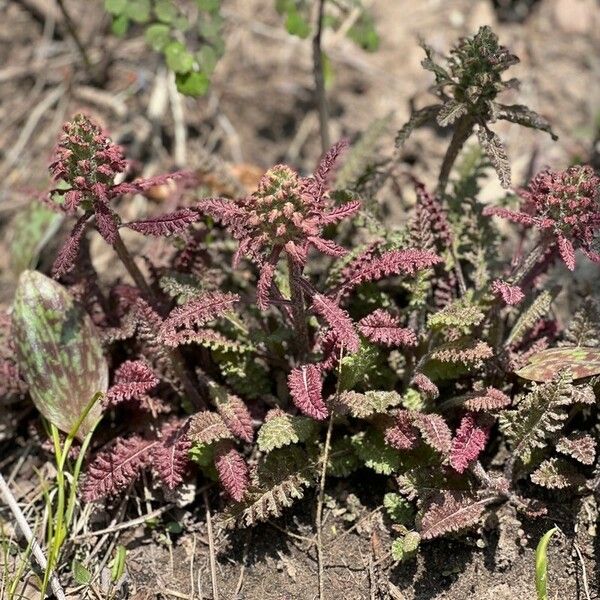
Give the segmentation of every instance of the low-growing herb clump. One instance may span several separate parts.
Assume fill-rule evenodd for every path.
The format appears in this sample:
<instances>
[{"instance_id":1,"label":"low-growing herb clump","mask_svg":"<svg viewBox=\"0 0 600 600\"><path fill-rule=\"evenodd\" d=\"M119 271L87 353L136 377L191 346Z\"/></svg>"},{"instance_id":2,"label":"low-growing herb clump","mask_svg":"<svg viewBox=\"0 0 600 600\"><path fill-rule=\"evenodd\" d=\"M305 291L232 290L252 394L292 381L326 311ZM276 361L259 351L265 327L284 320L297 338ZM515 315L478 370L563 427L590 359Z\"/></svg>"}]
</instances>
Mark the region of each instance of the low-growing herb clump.
<instances>
[{"instance_id":1,"label":"low-growing herb clump","mask_svg":"<svg viewBox=\"0 0 600 600\"><path fill-rule=\"evenodd\" d=\"M14 341L1 354L2 389L11 394L29 393L42 415L67 434L94 393L101 392L101 405L90 410L80 442L101 413L105 416L83 469L82 499L92 503L126 492L143 473L151 474L168 494L199 473L219 482L228 498L221 520L233 526L250 526L277 516L311 488L366 467L395 488L380 499L398 533L391 552L397 561L415 556L422 541L475 526L486 512L507 503L529 518L541 516L552 493L570 489L574 494L598 491L596 403L600 370L600 311L593 301L584 302L566 327L552 313L557 291L547 273L563 263L572 271L581 260L600 262L600 178L588 165L543 171L515 193L485 205L479 198L479 181L491 165L506 188L510 183L508 157L490 125L499 118L552 133L549 123L525 106L499 104L495 96L515 83L500 76L516 59L486 26L453 48L446 68L439 65L427 45L424 66L435 74L439 103L416 112L398 135L398 143L429 117L454 130L435 193L413 180L417 200L404 224L392 230L364 207L374 204L367 178L381 174L359 168L361 162L345 140L336 144L321 158L312 174L303 176L287 164L269 168L253 193L237 198L199 198L195 179L185 172L128 182L125 154L89 117L78 115L66 125L50 169L56 185L43 203L75 224L54 261L52 277L26 271L21 277L11 322L3 319L3 339ZM179 205L168 213L128 222L121 215L129 197L166 183L177 185ZM100 281L90 255L90 234L95 230L110 245L123 268L112 286ZM125 229L157 240L152 254L136 257L123 238ZM514 255L506 251L507 220L513 223ZM476 146L461 150L473 132L483 152ZM340 167L346 160L353 165L353 177Z\"/></svg>"}]
</instances>

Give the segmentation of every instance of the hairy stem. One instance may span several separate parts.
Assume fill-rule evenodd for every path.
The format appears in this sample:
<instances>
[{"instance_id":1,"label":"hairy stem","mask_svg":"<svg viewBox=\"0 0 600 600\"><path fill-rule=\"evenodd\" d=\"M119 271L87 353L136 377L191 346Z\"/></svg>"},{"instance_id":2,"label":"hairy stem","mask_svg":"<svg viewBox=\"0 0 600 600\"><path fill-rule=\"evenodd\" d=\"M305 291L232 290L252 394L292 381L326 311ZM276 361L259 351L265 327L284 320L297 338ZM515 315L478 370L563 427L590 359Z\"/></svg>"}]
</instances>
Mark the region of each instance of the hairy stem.
<instances>
[{"instance_id":1,"label":"hairy stem","mask_svg":"<svg viewBox=\"0 0 600 600\"><path fill-rule=\"evenodd\" d=\"M35 559L42 571L48 571L48 563L41 547L35 538L31 529L26 519L8 485L0 472L0 492L5 502L12 513L20 529L28 544L32 549ZM49 578L50 587L57 600L66 600L66 596L56 575L53 571L50 571Z\"/></svg>"},{"instance_id":2,"label":"hairy stem","mask_svg":"<svg viewBox=\"0 0 600 600\"><path fill-rule=\"evenodd\" d=\"M289 282L294 326L297 336L297 346L299 357L302 361L306 358L309 352L309 341L306 309L304 295L299 282L301 275L301 268L288 256Z\"/></svg>"},{"instance_id":3,"label":"hairy stem","mask_svg":"<svg viewBox=\"0 0 600 600\"><path fill-rule=\"evenodd\" d=\"M159 302L151 288L126 247L120 234L118 232L114 246L115 252L138 287L142 292L148 301L155 309L158 308ZM183 357L177 348L165 349L170 362L177 377L183 386L186 394L197 409L205 409L206 403L200 396L188 373Z\"/></svg>"},{"instance_id":4,"label":"hairy stem","mask_svg":"<svg viewBox=\"0 0 600 600\"><path fill-rule=\"evenodd\" d=\"M437 192L438 195L444 195L450 174L456 160L464 144L472 133L474 123L472 118L468 115L463 117L457 122L452 138L448 147L441 166L438 179Z\"/></svg>"},{"instance_id":5,"label":"hairy stem","mask_svg":"<svg viewBox=\"0 0 600 600\"><path fill-rule=\"evenodd\" d=\"M519 285L535 267L538 262L543 256L547 249L547 244L541 241L540 241L520 263L514 270L511 276L511 281L513 285Z\"/></svg>"},{"instance_id":6,"label":"hairy stem","mask_svg":"<svg viewBox=\"0 0 600 600\"><path fill-rule=\"evenodd\" d=\"M322 152L325 153L330 148L329 123L329 114L325 89L325 82L323 64L323 54L321 45L323 26L325 0L318 0L316 22L316 31L312 41L313 61L313 68L315 87L315 98L318 111L320 132Z\"/></svg>"}]
</instances>

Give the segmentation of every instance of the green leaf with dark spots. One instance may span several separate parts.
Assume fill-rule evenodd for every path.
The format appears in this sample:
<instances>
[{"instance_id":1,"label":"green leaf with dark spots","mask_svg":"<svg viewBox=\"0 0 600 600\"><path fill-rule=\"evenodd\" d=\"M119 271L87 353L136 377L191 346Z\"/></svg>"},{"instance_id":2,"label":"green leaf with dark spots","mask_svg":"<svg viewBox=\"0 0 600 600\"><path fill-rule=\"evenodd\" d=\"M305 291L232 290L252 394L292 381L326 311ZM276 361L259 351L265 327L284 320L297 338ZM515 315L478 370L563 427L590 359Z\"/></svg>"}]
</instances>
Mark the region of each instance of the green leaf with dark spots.
<instances>
[{"instance_id":1,"label":"green leaf with dark spots","mask_svg":"<svg viewBox=\"0 0 600 600\"><path fill-rule=\"evenodd\" d=\"M62 216L38 202L34 202L15 216L10 225L10 249L9 253L11 270L16 277L25 269L35 268L39 258L40 252L59 227L62 220Z\"/></svg>"},{"instance_id":2,"label":"green leaf with dark spots","mask_svg":"<svg viewBox=\"0 0 600 600\"><path fill-rule=\"evenodd\" d=\"M574 347L562 347L543 350L531 356L529 364L517 371L516 374L525 379L540 382L548 382L553 380L559 372L568 369L573 380L589 377L600 374L600 349L596 348Z\"/></svg>"},{"instance_id":3,"label":"green leaf with dark spots","mask_svg":"<svg viewBox=\"0 0 600 600\"><path fill-rule=\"evenodd\" d=\"M88 314L74 300L65 288L39 272L27 270L21 274L15 296L12 320L17 360L20 371L29 387L30 395L39 412L65 434L70 431L94 395L99 392L105 393L108 386L108 368L97 332ZM77 438L82 440L92 428L100 416L100 406L97 402L83 420L77 432Z\"/></svg>"}]
</instances>

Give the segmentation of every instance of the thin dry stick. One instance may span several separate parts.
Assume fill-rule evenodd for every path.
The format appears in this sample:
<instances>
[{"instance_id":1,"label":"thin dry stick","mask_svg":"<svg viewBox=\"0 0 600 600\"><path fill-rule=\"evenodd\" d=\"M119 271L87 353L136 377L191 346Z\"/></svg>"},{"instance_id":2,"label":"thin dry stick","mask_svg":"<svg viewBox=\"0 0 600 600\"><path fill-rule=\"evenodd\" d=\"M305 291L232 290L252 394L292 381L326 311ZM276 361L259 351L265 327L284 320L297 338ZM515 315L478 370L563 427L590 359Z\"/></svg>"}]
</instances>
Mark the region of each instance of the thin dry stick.
<instances>
[{"instance_id":1,"label":"thin dry stick","mask_svg":"<svg viewBox=\"0 0 600 600\"><path fill-rule=\"evenodd\" d=\"M187 159L187 133L184 112L184 108L182 96L177 90L174 73L168 78L168 92L172 115L174 123L174 160L178 168L185 166Z\"/></svg>"},{"instance_id":2,"label":"thin dry stick","mask_svg":"<svg viewBox=\"0 0 600 600\"><path fill-rule=\"evenodd\" d=\"M205 504L206 512L207 529L208 533L211 579L213 595L213 600L218 600L219 596L217 582L216 563L214 539L208 494L205 490L203 494Z\"/></svg>"},{"instance_id":3,"label":"thin dry stick","mask_svg":"<svg viewBox=\"0 0 600 600\"><path fill-rule=\"evenodd\" d=\"M324 154L330 147L329 126L329 114L325 89L325 82L323 64L323 56L321 44L323 27L325 0L319 0L317 8L316 27L316 32L312 41L316 104L318 109L321 141L322 150Z\"/></svg>"},{"instance_id":4,"label":"thin dry stick","mask_svg":"<svg viewBox=\"0 0 600 600\"><path fill-rule=\"evenodd\" d=\"M190 592L190 600L194 600L195 591L194 572L194 561L196 549L196 545L197 541L196 536L193 532L192 537L192 547L190 561L190 585L191 589Z\"/></svg>"},{"instance_id":5,"label":"thin dry stick","mask_svg":"<svg viewBox=\"0 0 600 600\"><path fill-rule=\"evenodd\" d=\"M576 552L582 568L582 573L584 592L586 596L586 600L591 600L586 567L584 559L580 549L577 543L574 543L574 548Z\"/></svg>"},{"instance_id":6,"label":"thin dry stick","mask_svg":"<svg viewBox=\"0 0 600 600\"><path fill-rule=\"evenodd\" d=\"M322 519L325 489L326 475L333 425L333 409L329 420L324 450L322 458L323 462L320 479L316 518L317 538L318 581L319 595L319 600L323 600L324 596L324 573L323 556L322 533Z\"/></svg>"},{"instance_id":7,"label":"thin dry stick","mask_svg":"<svg viewBox=\"0 0 600 600\"><path fill-rule=\"evenodd\" d=\"M324 570L323 555L322 532L323 520L322 520L324 500L326 477L330 450L334 416L335 411L332 407L329 419L324 449L322 456L322 465L320 477L319 490L316 515L317 543L318 580L319 596L319 600L323 600L324 596ZM343 356L343 345L340 351L338 373L334 405L339 400L341 367Z\"/></svg>"},{"instance_id":8,"label":"thin dry stick","mask_svg":"<svg viewBox=\"0 0 600 600\"><path fill-rule=\"evenodd\" d=\"M72 541L77 541L93 537L97 537L106 534L108 534L140 525L151 519L155 518L163 514L175 506L172 502L139 517L125 522L123 522L107 528L88 532L71 537Z\"/></svg>"},{"instance_id":9,"label":"thin dry stick","mask_svg":"<svg viewBox=\"0 0 600 600\"><path fill-rule=\"evenodd\" d=\"M0 490L5 502L11 511L24 537L32 549L32 552L40 568L45 572L48 567L47 561L43 551L36 539L9 487L1 473L0 474ZM52 571L49 577L50 584L52 591L58 600L66 600L65 594L55 573Z\"/></svg>"},{"instance_id":10,"label":"thin dry stick","mask_svg":"<svg viewBox=\"0 0 600 600\"><path fill-rule=\"evenodd\" d=\"M85 47L80 38L76 28L63 0L56 0L61 11L68 31L74 41L83 60L84 64L89 76L93 79L93 70L91 61Z\"/></svg>"}]
</instances>

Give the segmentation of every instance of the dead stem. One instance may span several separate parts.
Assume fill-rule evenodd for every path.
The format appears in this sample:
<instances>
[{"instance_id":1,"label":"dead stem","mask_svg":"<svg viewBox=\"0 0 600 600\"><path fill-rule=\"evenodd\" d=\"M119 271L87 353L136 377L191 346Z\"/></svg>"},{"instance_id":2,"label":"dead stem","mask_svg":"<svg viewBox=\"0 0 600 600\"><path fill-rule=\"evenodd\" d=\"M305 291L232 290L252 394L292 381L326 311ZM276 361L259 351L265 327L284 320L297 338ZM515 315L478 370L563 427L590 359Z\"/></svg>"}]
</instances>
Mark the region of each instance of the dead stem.
<instances>
[{"instance_id":1,"label":"dead stem","mask_svg":"<svg viewBox=\"0 0 600 600\"><path fill-rule=\"evenodd\" d=\"M216 560L214 538L210 508L207 490L204 490L203 495L206 512L206 517L209 546L209 552L210 566L213 600L219 600L219 595L218 591L216 567Z\"/></svg>"},{"instance_id":2,"label":"dead stem","mask_svg":"<svg viewBox=\"0 0 600 600\"><path fill-rule=\"evenodd\" d=\"M329 125L329 115L325 87L325 82L323 64L323 54L321 45L323 26L325 0L319 0L317 5L316 32L313 38L312 44L313 52L313 62L316 102L318 111L322 152L324 153L330 148Z\"/></svg>"},{"instance_id":3,"label":"dead stem","mask_svg":"<svg viewBox=\"0 0 600 600\"><path fill-rule=\"evenodd\" d=\"M94 79L93 65L92 64L86 49L80 38L72 19L64 3L64 0L56 0L65 21L68 32L73 39L82 58L83 59L84 65L90 79Z\"/></svg>"},{"instance_id":4,"label":"dead stem","mask_svg":"<svg viewBox=\"0 0 600 600\"><path fill-rule=\"evenodd\" d=\"M334 417L335 411L331 408L324 448L321 458L322 463L319 486L316 515L317 545L318 577L319 600L324 600L324 567L323 554L322 531L322 520L325 490L326 477L330 451ZM344 351L343 346L341 346L338 367L338 374L335 395L335 401L332 406L335 406L339 400L341 375L341 367Z\"/></svg>"},{"instance_id":5,"label":"dead stem","mask_svg":"<svg viewBox=\"0 0 600 600\"><path fill-rule=\"evenodd\" d=\"M322 456L322 465L319 488L316 516L317 542L318 576L319 600L324 600L324 569L322 535L322 519L324 499L326 476L331 440L333 425L333 409L329 419L325 444Z\"/></svg>"}]
</instances>

